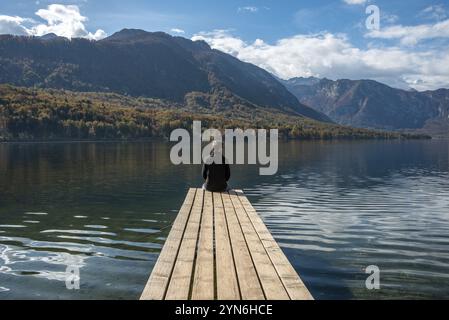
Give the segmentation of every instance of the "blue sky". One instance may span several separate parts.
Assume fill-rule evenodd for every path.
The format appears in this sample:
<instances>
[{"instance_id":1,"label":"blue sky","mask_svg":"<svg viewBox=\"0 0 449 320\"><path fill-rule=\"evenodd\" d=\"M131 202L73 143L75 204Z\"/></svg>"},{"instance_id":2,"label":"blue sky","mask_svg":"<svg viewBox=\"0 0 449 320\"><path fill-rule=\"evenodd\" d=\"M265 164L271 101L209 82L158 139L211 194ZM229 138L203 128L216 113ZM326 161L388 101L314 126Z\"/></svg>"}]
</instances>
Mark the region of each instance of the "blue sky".
<instances>
[{"instance_id":1,"label":"blue sky","mask_svg":"<svg viewBox=\"0 0 449 320\"><path fill-rule=\"evenodd\" d=\"M315 76L332 78L370 78L398 87L422 90L449 87L449 33L449 5L448 1L402 0L363 0L305 1L301 0L287 1L277 0L242 1L230 0L225 1L137 0L120 0L23 1L2 0L0 4L0 33L7 33L39 35L51 31L67 37L87 37L93 39L100 39L123 28L138 28L150 31L163 31L188 38L205 40L215 48L234 55L240 59L256 64L283 78L298 76ZM374 31L366 29L365 22L368 16L365 12L368 5L376 5L380 11L380 29Z\"/></svg>"},{"instance_id":2,"label":"blue sky","mask_svg":"<svg viewBox=\"0 0 449 320\"><path fill-rule=\"evenodd\" d=\"M365 9L367 5L349 5L341 0L327 1L321 0L315 1L293 0L237 1L233 0L221 1L215 1L195 0L191 1L179 0L127 0L89 0L55 1L35 0L20 1L2 0L0 4L0 14L6 15L36 18L35 13L38 9L45 8L48 4L56 3L79 6L81 13L89 19L86 25L88 29L103 29L109 34L124 28L138 28L150 31L164 31L169 32L173 28L178 28L184 30L187 37L199 32L216 29L234 29L235 34L248 41L263 38L267 41L275 41L282 38L302 33L314 33L324 31L329 31L335 33L347 33L358 45L366 45L359 24L363 23L366 18ZM405 0L369 1L366 2L378 5L381 10L382 15L396 16L398 24L411 25L428 22L424 15L420 16L419 13L431 5L444 5L444 1ZM257 11L247 10L255 7Z\"/></svg>"}]
</instances>

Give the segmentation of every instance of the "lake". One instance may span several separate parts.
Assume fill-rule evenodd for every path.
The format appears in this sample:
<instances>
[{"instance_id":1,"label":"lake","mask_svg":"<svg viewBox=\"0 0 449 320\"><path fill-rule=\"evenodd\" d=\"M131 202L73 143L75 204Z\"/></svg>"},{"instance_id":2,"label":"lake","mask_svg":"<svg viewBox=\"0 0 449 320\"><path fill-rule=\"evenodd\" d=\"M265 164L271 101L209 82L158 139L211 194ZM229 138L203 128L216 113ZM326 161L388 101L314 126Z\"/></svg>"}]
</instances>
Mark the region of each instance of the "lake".
<instances>
[{"instance_id":1,"label":"lake","mask_svg":"<svg viewBox=\"0 0 449 320\"><path fill-rule=\"evenodd\" d=\"M281 143L279 147L279 173L274 176L259 176L257 166L232 166L231 186L243 189L316 299L332 299L449 298L449 143L444 140L428 141L291 142ZM163 141L148 142L0 144L0 299L135 299L139 297L189 187L201 185L200 166L173 166L169 159L169 145ZM365 267L376 264L380 270L380 290L367 290L365 286ZM68 290L65 283L67 266L77 266L80 271L80 290Z\"/></svg>"}]
</instances>

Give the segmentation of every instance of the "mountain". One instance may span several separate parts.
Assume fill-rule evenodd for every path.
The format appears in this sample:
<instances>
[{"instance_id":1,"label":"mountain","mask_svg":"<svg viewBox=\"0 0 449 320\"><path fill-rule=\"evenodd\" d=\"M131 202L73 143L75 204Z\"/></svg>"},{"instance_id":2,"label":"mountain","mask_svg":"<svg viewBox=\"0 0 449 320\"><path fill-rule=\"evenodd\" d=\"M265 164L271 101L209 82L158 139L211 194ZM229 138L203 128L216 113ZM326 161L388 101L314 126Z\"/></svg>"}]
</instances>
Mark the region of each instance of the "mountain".
<instances>
[{"instance_id":1,"label":"mountain","mask_svg":"<svg viewBox=\"0 0 449 320\"><path fill-rule=\"evenodd\" d=\"M318 81L316 79L294 78L289 80L283 81L284 85L297 97L300 102L311 107L320 112L324 113L337 123L356 127L392 130L418 130L440 134L449 133L446 129L449 122L448 118L449 112L449 89L421 92L396 89L372 80L336 80L322 79Z\"/></svg>"},{"instance_id":2,"label":"mountain","mask_svg":"<svg viewBox=\"0 0 449 320\"><path fill-rule=\"evenodd\" d=\"M245 63L227 54L210 48L206 43L201 41L195 42L184 38L171 36L161 32L149 32L133 29L125 29L99 41L80 39L69 40L51 35L40 37L22 37L6 35L0 36L0 83L26 87L62 89L80 92L110 92L137 97L151 97L179 103L188 101L192 103L209 104L214 108L235 107L242 103L248 102L257 107L268 107L322 121L330 121L328 117L304 105L268 72L251 64ZM232 105L231 100L239 102Z\"/></svg>"},{"instance_id":3,"label":"mountain","mask_svg":"<svg viewBox=\"0 0 449 320\"><path fill-rule=\"evenodd\" d=\"M50 40L61 39L65 39L62 37L57 36L55 33L49 33L39 37L42 40Z\"/></svg>"},{"instance_id":4,"label":"mountain","mask_svg":"<svg viewBox=\"0 0 449 320\"><path fill-rule=\"evenodd\" d=\"M309 86L318 84L321 80L320 78L314 77L306 77L308 78L302 77L296 77L288 80L286 83L287 84L292 87L299 86ZM283 80L280 81L283 82Z\"/></svg>"}]
</instances>

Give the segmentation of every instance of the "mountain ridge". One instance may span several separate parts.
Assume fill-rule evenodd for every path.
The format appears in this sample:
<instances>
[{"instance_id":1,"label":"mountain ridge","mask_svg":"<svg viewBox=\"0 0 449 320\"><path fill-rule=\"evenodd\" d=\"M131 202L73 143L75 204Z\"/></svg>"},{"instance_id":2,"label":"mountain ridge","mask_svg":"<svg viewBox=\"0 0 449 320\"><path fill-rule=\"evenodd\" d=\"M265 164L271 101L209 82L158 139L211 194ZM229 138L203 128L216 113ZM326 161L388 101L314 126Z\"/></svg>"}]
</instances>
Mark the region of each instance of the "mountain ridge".
<instances>
[{"instance_id":1,"label":"mountain ridge","mask_svg":"<svg viewBox=\"0 0 449 320\"><path fill-rule=\"evenodd\" d=\"M290 112L320 121L331 122L328 117L304 105L268 72L254 65L243 62L220 51L212 49L204 42L196 42L180 37L175 37L162 32L149 32L137 29L124 29L104 39L98 41L76 38L63 40L59 38L39 39L38 37L0 36L0 83L11 84L17 86L62 89L84 92L112 92L137 97L142 96L181 102L193 92L215 95L234 95L257 106L275 108L283 112Z\"/></svg>"},{"instance_id":2,"label":"mountain ridge","mask_svg":"<svg viewBox=\"0 0 449 320\"><path fill-rule=\"evenodd\" d=\"M294 94L303 103L328 116L337 123L356 127L387 130L433 130L435 123L439 123L443 126L448 121L449 111L449 89L440 89L432 91L411 91L394 88L374 80L357 80L341 79L337 80L321 79L308 84L302 77L282 81L288 90ZM438 134L445 134L444 130Z\"/></svg>"}]
</instances>

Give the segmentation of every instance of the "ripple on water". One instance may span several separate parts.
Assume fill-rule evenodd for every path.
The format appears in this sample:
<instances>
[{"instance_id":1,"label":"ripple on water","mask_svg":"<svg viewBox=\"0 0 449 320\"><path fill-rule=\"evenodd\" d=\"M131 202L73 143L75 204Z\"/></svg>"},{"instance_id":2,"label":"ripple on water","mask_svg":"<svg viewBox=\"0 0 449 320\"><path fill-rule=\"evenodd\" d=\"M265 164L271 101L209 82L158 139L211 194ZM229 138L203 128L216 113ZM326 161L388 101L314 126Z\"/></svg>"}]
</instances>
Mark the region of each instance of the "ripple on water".
<instances>
[{"instance_id":1,"label":"ripple on water","mask_svg":"<svg viewBox=\"0 0 449 320\"><path fill-rule=\"evenodd\" d=\"M118 235L116 233L99 231L91 230L43 230L45 231L41 231L41 233L56 233L71 234L90 235L105 235L114 236Z\"/></svg>"},{"instance_id":2,"label":"ripple on water","mask_svg":"<svg viewBox=\"0 0 449 320\"><path fill-rule=\"evenodd\" d=\"M12 229L21 228L25 228L28 226L22 225L13 225L3 224L5 225L0 225L0 228L14 228Z\"/></svg>"},{"instance_id":3,"label":"ripple on water","mask_svg":"<svg viewBox=\"0 0 449 320\"><path fill-rule=\"evenodd\" d=\"M85 225L84 227L88 228L97 229L106 229L109 227L102 225Z\"/></svg>"},{"instance_id":4,"label":"ripple on water","mask_svg":"<svg viewBox=\"0 0 449 320\"><path fill-rule=\"evenodd\" d=\"M122 230L133 232L139 233L154 234L160 232L159 230L147 228L125 228Z\"/></svg>"},{"instance_id":5,"label":"ripple on water","mask_svg":"<svg viewBox=\"0 0 449 320\"><path fill-rule=\"evenodd\" d=\"M80 240L88 241L94 243L106 244L113 245L125 245L131 247L136 247L152 249L161 249L162 245L160 244L149 242L123 241L125 240L115 240L107 238L99 237L84 237L64 235L60 235L56 237L63 239Z\"/></svg>"},{"instance_id":6,"label":"ripple on water","mask_svg":"<svg viewBox=\"0 0 449 320\"><path fill-rule=\"evenodd\" d=\"M258 186L246 191L255 206L274 236L285 250L294 265L298 259L299 270L310 288L317 290L323 286L323 292L330 293L324 287L326 283L334 283L336 292L346 286L357 298L372 297L369 292L360 289L363 285L355 278L366 279L362 270L367 266L373 264L381 268L384 292L378 294L397 296L397 290L412 290L408 296L449 297L449 275L447 271L449 267L449 189L440 190L441 179L449 179L447 174L437 178L433 177L408 178L400 175L391 180L385 179L377 181L382 185L346 190L347 186L337 187L323 178L306 185L291 181L286 188L281 185L271 185ZM343 274L334 274L329 271L334 270L354 270ZM323 277L316 278L317 273ZM303 178L298 181L308 180Z\"/></svg>"}]
</instances>

